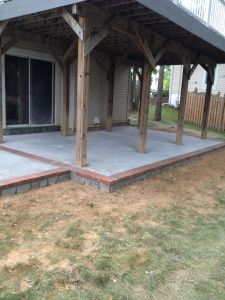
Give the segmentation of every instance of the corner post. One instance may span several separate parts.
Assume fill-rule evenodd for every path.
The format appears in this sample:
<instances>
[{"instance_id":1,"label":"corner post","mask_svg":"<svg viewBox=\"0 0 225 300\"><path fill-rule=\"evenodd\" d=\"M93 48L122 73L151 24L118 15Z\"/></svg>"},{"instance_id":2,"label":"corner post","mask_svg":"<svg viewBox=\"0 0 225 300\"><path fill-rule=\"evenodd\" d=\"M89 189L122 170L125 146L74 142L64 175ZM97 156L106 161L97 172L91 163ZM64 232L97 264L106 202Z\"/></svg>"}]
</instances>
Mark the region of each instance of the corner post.
<instances>
[{"instance_id":1,"label":"corner post","mask_svg":"<svg viewBox=\"0 0 225 300\"><path fill-rule=\"evenodd\" d=\"M180 99L180 106L179 110L177 127L176 138L176 143L177 145L181 145L183 142L183 134L184 124L185 114L186 104L188 89L188 85L190 77L190 73L191 67L189 63L185 63L183 69L182 83Z\"/></svg>"},{"instance_id":2,"label":"corner post","mask_svg":"<svg viewBox=\"0 0 225 300\"><path fill-rule=\"evenodd\" d=\"M202 139L206 139L207 135L209 113L210 107L211 95L212 91L212 87L214 83L215 71L215 65L209 65L207 69L207 85L206 90L204 107L202 121L202 126L201 137Z\"/></svg>"},{"instance_id":3,"label":"corner post","mask_svg":"<svg viewBox=\"0 0 225 300\"><path fill-rule=\"evenodd\" d=\"M1 52L2 46L2 39L0 34L0 144L4 143L3 142L3 111L2 107L3 109L3 105L2 88L2 50Z\"/></svg>"},{"instance_id":4,"label":"corner post","mask_svg":"<svg viewBox=\"0 0 225 300\"><path fill-rule=\"evenodd\" d=\"M151 78L152 68L149 64L147 60L146 59L144 63L143 76L142 83L141 100L140 104L139 129L139 139L138 150L139 152L144 153L146 148L147 137L148 119L149 106L150 88Z\"/></svg>"},{"instance_id":5,"label":"corner post","mask_svg":"<svg viewBox=\"0 0 225 300\"><path fill-rule=\"evenodd\" d=\"M89 24L87 19L83 17L79 17L79 24L83 29L84 35L83 42L79 37L78 42L78 58L77 81L77 107L76 130L76 165L82 167L87 165L87 143L88 121L88 112L89 90L90 64L90 55L85 55L85 42L89 38L90 34Z\"/></svg>"},{"instance_id":6,"label":"corner post","mask_svg":"<svg viewBox=\"0 0 225 300\"><path fill-rule=\"evenodd\" d=\"M70 78L70 64L68 59L63 65L62 71L63 73L63 100L62 109L63 113L62 118L62 132L64 136L68 136L69 132L69 96Z\"/></svg>"},{"instance_id":7,"label":"corner post","mask_svg":"<svg viewBox=\"0 0 225 300\"><path fill-rule=\"evenodd\" d=\"M113 107L114 87L115 73L115 62L113 58L111 58L110 61L109 71L107 75L108 85L108 102L107 113L106 130L110 132L112 131L112 125Z\"/></svg>"}]
</instances>

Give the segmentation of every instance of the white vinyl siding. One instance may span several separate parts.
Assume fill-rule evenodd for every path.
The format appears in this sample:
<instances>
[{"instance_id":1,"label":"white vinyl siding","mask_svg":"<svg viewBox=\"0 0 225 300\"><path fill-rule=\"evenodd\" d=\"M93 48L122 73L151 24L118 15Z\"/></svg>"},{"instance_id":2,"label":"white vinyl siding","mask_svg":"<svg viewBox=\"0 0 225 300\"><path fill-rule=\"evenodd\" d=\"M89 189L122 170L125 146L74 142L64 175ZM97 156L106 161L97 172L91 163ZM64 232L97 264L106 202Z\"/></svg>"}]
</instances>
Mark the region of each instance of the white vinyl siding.
<instances>
[{"instance_id":1,"label":"white vinyl siding","mask_svg":"<svg viewBox=\"0 0 225 300\"><path fill-rule=\"evenodd\" d=\"M89 95L90 95L88 107L89 113L89 127L95 126L95 118L99 120L100 124L102 125L106 122L107 116L108 87L107 75L105 71L102 70L94 58L91 58L90 75L90 90ZM127 122L128 97L129 75L129 67L121 65L116 68L115 76L114 91L113 116L113 122ZM76 77L77 61L71 65L70 74L70 119L69 123L71 128L75 129L76 125L76 91Z\"/></svg>"},{"instance_id":2,"label":"white vinyl siding","mask_svg":"<svg viewBox=\"0 0 225 300\"><path fill-rule=\"evenodd\" d=\"M175 104L175 100L179 102L180 97L180 93L182 78L182 73L183 67L179 65L180 66L173 66L172 69L170 87L170 95L169 100L170 104ZM206 73L204 69L200 66L198 66L192 76L189 82L188 89L191 92L195 90L197 88L198 92L201 93L205 93L206 89ZM225 64L218 64L217 67L215 75L215 81L212 90L212 94L216 94L220 92L221 96L225 94Z\"/></svg>"}]
</instances>

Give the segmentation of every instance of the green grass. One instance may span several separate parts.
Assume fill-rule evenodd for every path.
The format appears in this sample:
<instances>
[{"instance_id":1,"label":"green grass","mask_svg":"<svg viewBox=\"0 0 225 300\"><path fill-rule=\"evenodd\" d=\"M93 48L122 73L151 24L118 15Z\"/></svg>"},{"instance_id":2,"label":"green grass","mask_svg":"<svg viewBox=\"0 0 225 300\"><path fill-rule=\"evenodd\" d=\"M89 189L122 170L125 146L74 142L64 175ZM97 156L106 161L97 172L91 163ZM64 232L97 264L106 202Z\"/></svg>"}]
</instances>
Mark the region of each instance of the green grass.
<instances>
[{"instance_id":1,"label":"green grass","mask_svg":"<svg viewBox=\"0 0 225 300\"><path fill-rule=\"evenodd\" d=\"M0 283L1 299L19 300L26 299L75 299L100 300L104 299L123 300L151 299L192 300L224 300L225 296L225 209L222 205L219 211L208 215L201 215L191 209L185 209L180 205L167 208L146 207L145 218L152 217L159 225L155 227L144 225L139 225L139 215L133 218L127 217L123 224L127 231L122 234L117 231L114 225L103 228L99 231L100 243L97 255L89 259L85 258L78 260L76 265L79 269L80 277L79 284L63 273L56 270L51 271L43 270L37 261L33 260L26 264L18 264L13 268L1 271ZM12 277L18 282L23 278L28 276L33 284L28 290L21 292L17 283L13 286L16 290L11 292L4 287L4 283ZM72 285L75 289L58 291L54 287L58 285L67 286ZM75 231L73 226L68 230L70 238L77 234L77 226Z\"/></svg>"},{"instance_id":2,"label":"green grass","mask_svg":"<svg viewBox=\"0 0 225 300\"><path fill-rule=\"evenodd\" d=\"M170 128L172 127L176 128L178 116L178 112L176 109L167 107L163 107L162 110L162 118L160 122L155 122L154 120L155 106L150 104L149 109L149 121L148 123L149 127L155 128L159 128L161 125L164 129L166 127ZM224 139L225 139L225 131L224 133L213 130L208 130L209 136L213 138ZM201 128L197 125L186 122L185 125L185 129L194 131L199 132L201 131ZM136 126L138 123L138 114L136 113L131 113L129 117L130 124Z\"/></svg>"},{"instance_id":3,"label":"green grass","mask_svg":"<svg viewBox=\"0 0 225 300\"><path fill-rule=\"evenodd\" d=\"M96 211L92 218L82 217L80 208L76 201L73 208L70 200L69 206L73 212L78 211L81 218L59 219L58 224L52 208L50 223L48 213L40 215L39 206L35 217L33 209L30 215L26 205L28 215L22 216L20 211L7 212L1 220L0 234L13 238L12 243L5 246L0 243L0 249L3 253L1 262L7 260L7 254L16 251L17 247L25 247L30 250L41 241L50 246L50 251L44 261L41 246L37 248L30 259L5 267L0 267L0 300L100 300L225 300L225 202L224 175L221 171L212 178L201 180L201 175L204 169L189 166L175 171L172 175L176 177L176 181L171 182L167 180L172 173L161 174L151 185L151 181L146 181L113 194L99 193L93 196L95 192L91 190L89 197L82 209L94 210L86 204L92 199L96 207ZM192 188L193 182L192 175L197 176L195 172L200 172L199 181ZM93 247L90 239L97 235L97 246ZM87 188L78 186L79 192L85 192ZM20 224L15 229L13 225L15 221ZM219 165L224 164L224 160L219 160ZM25 282L25 291L20 287ZM87 245L93 251L87 252ZM43 190L43 202L46 202ZM79 200L76 193L74 199ZM66 205L63 197L61 202ZM108 209L108 204L113 206ZM130 197L134 197L130 203ZM144 197L145 201L141 203Z\"/></svg>"}]
</instances>

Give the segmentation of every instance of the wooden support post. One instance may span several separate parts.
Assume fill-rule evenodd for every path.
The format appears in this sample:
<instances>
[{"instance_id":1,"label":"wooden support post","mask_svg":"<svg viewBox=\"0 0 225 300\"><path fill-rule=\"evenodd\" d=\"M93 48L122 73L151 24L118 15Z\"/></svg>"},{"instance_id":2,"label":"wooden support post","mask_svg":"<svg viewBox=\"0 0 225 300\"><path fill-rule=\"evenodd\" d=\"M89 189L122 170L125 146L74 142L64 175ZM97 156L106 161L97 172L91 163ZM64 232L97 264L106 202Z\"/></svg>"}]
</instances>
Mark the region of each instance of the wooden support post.
<instances>
[{"instance_id":1,"label":"wooden support post","mask_svg":"<svg viewBox=\"0 0 225 300\"><path fill-rule=\"evenodd\" d=\"M106 130L110 132L112 131L112 125L113 107L114 87L115 68L115 62L113 58L112 59L111 57L110 66L107 76L108 82L108 100L107 115Z\"/></svg>"},{"instance_id":2,"label":"wooden support post","mask_svg":"<svg viewBox=\"0 0 225 300\"><path fill-rule=\"evenodd\" d=\"M206 90L204 107L202 121L202 125L201 138L204 139L207 137L207 130L209 114L210 104L212 88L214 81L215 67L213 66L214 67L209 66L207 70L207 85Z\"/></svg>"},{"instance_id":3,"label":"wooden support post","mask_svg":"<svg viewBox=\"0 0 225 300\"><path fill-rule=\"evenodd\" d=\"M141 97L140 107L139 136L139 140L138 151L143 153L145 152L147 137L148 120L149 104L150 91L151 77L152 68L150 66L147 60L145 60L143 72L142 86Z\"/></svg>"},{"instance_id":4,"label":"wooden support post","mask_svg":"<svg viewBox=\"0 0 225 300\"><path fill-rule=\"evenodd\" d=\"M159 76L158 85L157 94L157 98L155 108L155 113L154 120L157 122L161 121L162 104L163 92L163 88L164 76L165 66L160 66Z\"/></svg>"},{"instance_id":5,"label":"wooden support post","mask_svg":"<svg viewBox=\"0 0 225 300\"><path fill-rule=\"evenodd\" d=\"M90 55L85 56L85 41L89 38L90 32L89 25L87 19L83 18L84 17L79 17L79 23L83 30L84 37L83 42L80 38L78 41L78 59L77 82L77 107L76 130L76 164L81 167L85 166L87 163L87 142L88 120L88 112L89 90L90 64Z\"/></svg>"},{"instance_id":6,"label":"wooden support post","mask_svg":"<svg viewBox=\"0 0 225 300\"><path fill-rule=\"evenodd\" d=\"M176 144L181 145L183 141L183 135L184 121L185 115L186 103L188 88L188 84L190 77L189 78L190 70L190 64L185 64L183 68L183 73L181 90L180 101L180 106L179 110L177 127L176 140Z\"/></svg>"},{"instance_id":7,"label":"wooden support post","mask_svg":"<svg viewBox=\"0 0 225 300\"><path fill-rule=\"evenodd\" d=\"M62 132L64 136L67 136L69 133L69 96L70 78L70 64L68 59L63 65L63 93L62 116Z\"/></svg>"},{"instance_id":8,"label":"wooden support post","mask_svg":"<svg viewBox=\"0 0 225 300\"><path fill-rule=\"evenodd\" d=\"M1 44L2 39L0 35L0 144L3 143L3 112L2 108L3 106L2 89L2 55L1 51L2 47L1 49L2 43Z\"/></svg>"}]
</instances>

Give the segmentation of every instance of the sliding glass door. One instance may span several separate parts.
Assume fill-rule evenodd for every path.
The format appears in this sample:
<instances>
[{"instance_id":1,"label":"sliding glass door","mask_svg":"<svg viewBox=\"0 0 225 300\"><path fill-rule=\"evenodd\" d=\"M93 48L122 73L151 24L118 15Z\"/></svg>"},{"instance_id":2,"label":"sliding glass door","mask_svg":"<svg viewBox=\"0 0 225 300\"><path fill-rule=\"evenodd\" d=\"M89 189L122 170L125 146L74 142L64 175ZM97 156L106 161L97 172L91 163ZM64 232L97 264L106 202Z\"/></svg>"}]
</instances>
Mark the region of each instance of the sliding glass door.
<instances>
[{"instance_id":1,"label":"sliding glass door","mask_svg":"<svg viewBox=\"0 0 225 300\"><path fill-rule=\"evenodd\" d=\"M49 125L53 124L53 82L53 63L46 61L6 55L5 60L5 76L6 98L6 122L8 126L13 125Z\"/></svg>"},{"instance_id":2,"label":"sliding glass door","mask_svg":"<svg viewBox=\"0 0 225 300\"><path fill-rule=\"evenodd\" d=\"M30 105L30 121L32 125L52 124L53 93L52 92L52 63L50 62L31 59L30 64L30 74L31 98Z\"/></svg>"},{"instance_id":3,"label":"sliding glass door","mask_svg":"<svg viewBox=\"0 0 225 300\"><path fill-rule=\"evenodd\" d=\"M6 56L5 61L5 70L6 104L6 115L7 125L24 125L29 124L29 61L27 58L23 58L12 56Z\"/></svg>"}]
</instances>

